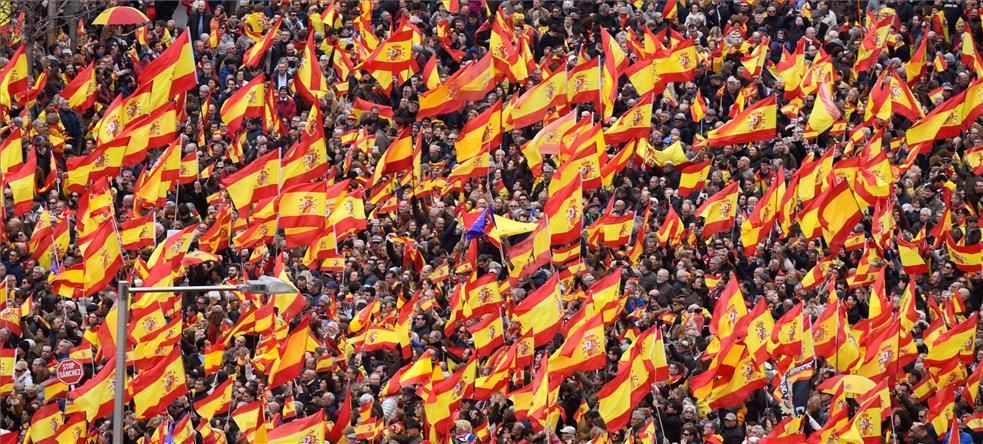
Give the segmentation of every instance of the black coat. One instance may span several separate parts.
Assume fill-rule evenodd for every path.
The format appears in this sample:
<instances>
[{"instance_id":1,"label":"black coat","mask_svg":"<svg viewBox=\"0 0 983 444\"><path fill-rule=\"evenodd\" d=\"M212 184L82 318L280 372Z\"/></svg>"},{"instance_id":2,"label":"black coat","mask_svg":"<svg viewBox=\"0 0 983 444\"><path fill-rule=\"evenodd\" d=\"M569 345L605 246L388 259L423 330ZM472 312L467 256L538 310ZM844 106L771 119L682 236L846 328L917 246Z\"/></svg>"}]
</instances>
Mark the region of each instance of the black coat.
<instances>
[{"instance_id":1,"label":"black coat","mask_svg":"<svg viewBox=\"0 0 983 444\"><path fill-rule=\"evenodd\" d=\"M188 18L188 26L192 40L197 40L201 34L210 32L210 23L213 16L211 13L205 12L200 13L196 11L191 13Z\"/></svg>"}]
</instances>

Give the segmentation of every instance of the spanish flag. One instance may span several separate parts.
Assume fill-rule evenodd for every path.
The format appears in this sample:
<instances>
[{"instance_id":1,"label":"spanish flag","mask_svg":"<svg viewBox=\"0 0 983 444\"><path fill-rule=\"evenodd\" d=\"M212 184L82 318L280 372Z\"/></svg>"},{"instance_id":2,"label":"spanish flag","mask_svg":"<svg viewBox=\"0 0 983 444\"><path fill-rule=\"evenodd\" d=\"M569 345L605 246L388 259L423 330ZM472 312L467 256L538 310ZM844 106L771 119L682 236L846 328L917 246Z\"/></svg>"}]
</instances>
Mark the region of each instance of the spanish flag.
<instances>
[{"instance_id":1,"label":"spanish flag","mask_svg":"<svg viewBox=\"0 0 983 444\"><path fill-rule=\"evenodd\" d=\"M270 220L252 221L249 222L245 230L237 234L233 241L233 245L240 249L251 248L256 248L262 245L266 245L271 243L276 232L276 219L268 219Z\"/></svg>"},{"instance_id":2,"label":"spanish flag","mask_svg":"<svg viewBox=\"0 0 983 444\"><path fill-rule=\"evenodd\" d=\"M166 100L179 94L190 90L196 87L198 83L196 65L190 35L190 31L186 29L165 50L146 66L142 70L138 77L138 84L152 84L154 93L161 94Z\"/></svg>"},{"instance_id":3,"label":"spanish flag","mask_svg":"<svg viewBox=\"0 0 983 444\"><path fill-rule=\"evenodd\" d=\"M660 225L657 234L657 239L661 245L672 248L679 244L684 238L686 234L686 228L681 219L670 204L666 217Z\"/></svg>"},{"instance_id":4,"label":"spanish flag","mask_svg":"<svg viewBox=\"0 0 983 444\"><path fill-rule=\"evenodd\" d=\"M704 202L697 210L694 214L698 217L702 217L704 221L702 236L704 240L709 238L713 235L731 228L734 225L736 213L739 187L739 182L734 182L716 193Z\"/></svg>"},{"instance_id":5,"label":"spanish flag","mask_svg":"<svg viewBox=\"0 0 983 444\"><path fill-rule=\"evenodd\" d=\"M14 366L17 362L16 349L10 348L0 348L0 394L6 394L13 393L14 389Z\"/></svg>"},{"instance_id":6,"label":"spanish flag","mask_svg":"<svg viewBox=\"0 0 983 444\"><path fill-rule=\"evenodd\" d=\"M237 426L242 434L249 438L253 438L256 434L257 430L266 426L265 422L263 401L258 400L251 403L243 405L232 412L230 416Z\"/></svg>"},{"instance_id":7,"label":"spanish flag","mask_svg":"<svg viewBox=\"0 0 983 444\"><path fill-rule=\"evenodd\" d=\"M275 197L278 193L278 186L280 171L279 151L274 150L258 158L245 167L221 180L227 191L231 200L238 209L245 209L252 203L263 199Z\"/></svg>"},{"instance_id":8,"label":"spanish flag","mask_svg":"<svg viewBox=\"0 0 983 444\"><path fill-rule=\"evenodd\" d=\"M647 204L644 212L641 217L641 222L638 229L634 235L634 240L628 248L628 255L629 263L638 263L645 249L646 244L649 238L648 235L649 226L648 228L651 212L651 204Z\"/></svg>"},{"instance_id":9,"label":"spanish flag","mask_svg":"<svg viewBox=\"0 0 983 444\"><path fill-rule=\"evenodd\" d=\"M797 417L789 416L784 419L774 427L770 433L760 440L763 442L774 443L790 443L806 442L806 437L802 432L802 428L801 424L804 417Z\"/></svg>"},{"instance_id":10,"label":"spanish flag","mask_svg":"<svg viewBox=\"0 0 983 444\"><path fill-rule=\"evenodd\" d=\"M145 216L132 219L119 223L121 246L124 250L135 251L147 246L154 246L156 231L154 226L155 218L155 214L151 213Z\"/></svg>"},{"instance_id":11,"label":"spanish flag","mask_svg":"<svg viewBox=\"0 0 983 444\"><path fill-rule=\"evenodd\" d=\"M744 347L739 345L734 346L744 349L739 360L733 369L733 373L728 380L720 380L716 381L710 395L709 406L714 409L734 406L742 403L756 390L766 386L765 374Z\"/></svg>"},{"instance_id":12,"label":"spanish flag","mask_svg":"<svg viewBox=\"0 0 983 444\"><path fill-rule=\"evenodd\" d=\"M296 73L294 85L298 95L306 102L313 105L318 103L321 97L325 95L330 88L321 69L314 43L314 31L310 30L308 36L306 43L303 49L303 55Z\"/></svg>"},{"instance_id":13,"label":"spanish flag","mask_svg":"<svg viewBox=\"0 0 983 444\"><path fill-rule=\"evenodd\" d=\"M549 222L549 231L551 235L551 243L556 246L575 242L580 237L582 228L582 199L581 180L578 176L550 196L544 208L545 213Z\"/></svg>"},{"instance_id":14,"label":"spanish flag","mask_svg":"<svg viewBox=\"0 0 983 444\"><path fill-rule=\"evenodd\" d=\"M625 70L625 74L628 78L630 82L641 96L652 95L658 95L663 93L668 83L657 74L657 70L655 65L656 57L643 59L631 65Z\"/></svg>"},{"instance_id":15,"label":"spanish flag","mask_svg":"<svg viewBox=\"0 0 983 444\"><path fill-rule=\"evenodd\" d=\"M969 318L953 327L928 344L928 353L925 359L926 365L940 365L954 359L971 362L974 356L974 347L976 336L976 326L978 318L978 314L974 312Z\"/></svg>"},{"instance_id":16,"label":"spanish flag","mask_svg":"<svg viewBox=\"0 0 983 444\"><path fill-rule=\"evenodd\" d=\"M160 360L153 368L142 370L132 381L127 390L132 394L135 406L135 414L137 418L150 418L165 410L170 403L188 392L185 379L185 374L180 347L174 347L169 355Z\"/></svg>"},{"instance_id":17,"label":"spanish flag","mask_svg":"<svg viewBox=\"0 0 983 444\"><path fill-rule=\"evenodd\" d=\"M980 115L983 115L983 79L978 78L965 90L966 96L965 101L963 105L964 109L963 113L965 121L969 125L973 122L975 122Z\"/></svg>"},{"instance_id":18,"label":"spanish flag","mask_svg":"<svg viewBox=\"0 0 983 444\"><path fill-rule=\"evenodd\" d=\"M182 322L180 316L175 316L172 320L162 327L160 327L140 338L140 342L128 354L128 363L142 369L146 364L152 362L158 358L166 355L170 350L181 339ZM133 319L138 322L143 321L143 319Z\"/></svg>"},{"instance_id":19,"label":"spanish flag","mask_svg":"<svg viewBox=\"0 0 983 444\"><path fill-rule=\"evenodd\" d=\"M324 424L324 410L319 408L318 413L282 424L274 428L268 433L267 443L270 444L319 443L324 442L325 429Z\"/></svg>"},{"instance_id":20,"label":"spanish flag","mask_svg":"<svg viewBox=\"0 0 983 444\"><path fill-rule=\"evenodd\" d=\"M806 126L804 135L803 136L810 139L815 138L833 126L833 123L842 117L842 114L835 102L832 93L832 86L824 82L820 82L815 101Z\"/></svg>"},{"instance_id":21,"label":"spanish flag","mask_svg":"<svg viewBox=\"0 0 983 444\"><path fill-rule=\"evenodd\" d=\"M936 51L935 56L932 63L933 68L936 73L944 71L947 69L948 65L945 58L944 59L943 51ZM941 90L942 87L938 88Z\"/></svg>"},{"instance_id":22,"label":"spanish flag","mask_svg":"<svg viewBox=\"0 0 983 444\"><path fill-rule=\"evenodd\" d=\"M52 287L52 293L68 298L77 298L82 297L83 279L83 264L79 263L70 267L64 267L56 273L49 274L49 282Z\"/></svg>"},{"instance_id":23,"label":"spanish flag","mask_svg":"<svg viewBox=\"0 0 983 444\"><path fill-rule=\"evenodd\" d=\"M586 317L570 329L562 346L550 356L549 361L550 371L559 375L570 375L579 370L588 371L604 367L606 360L605 342L603 317L601 313L592 314L593 309L585 305Z\"/></svg>"},{"instance_id":24,"label":"spanish flag","mask_svg":"<svg viewBox=\"0 0 983 444\"><path fill-rule=\"evenodd\" d=\"M308 316L301 320L299 324L293 329L287 339L281 355L270 370L269 385L272 389L279 386L290 380L299 376L303 369L303 364L307 346L307 341L310 334L309 323L310 325L310 317Z\"/></svg>"},{"instance_id":25,"label":"spanish flag","mask_svg":"<svg viewBox=\"0 0 983 444\"><path fill-rule=\"evenodd\" d=\"M793 357L797 356L801 353L804 335L804 323L802 311L802 304L798 304L787 312L779 319L775 322L775 328L772 332L772 347L771 352L772 356L786 356Z\"/></svg>"},{"instance_id":26,"label":"spanish flag","mask_svg":"<svg viewBox=\"0 0 983 444\"><path fill-rule=\"evenodd\" d=\"M560 309L560 297L557 285L559 276L555 274L539 287L531 291L514 309L513 313L522 333L532 332L534 339L534 347L546 344L553 340L555 333L560 329L563 313Z\"/></svg>"},{"instance_id":27,"label":"spanish flag","mask_svg":"<svg viewBox=\"0 0 983 444\"><path fill-rule=\"evenodd\" d=\"M381 71L393 73L398 73L406 70L419 65L415 65L412 52L413 40L413 34L412 30L404 29L393 34L385 41L381 43L366 57L365 61L355 68L370 72Z\"/></svg>"},{"instance_id":28,"label":"spanish flag","mask_svg":"<svg viewBox=\"0 0 983 444\"><path fill-rule=\"evenodd\" d=\"M924 143L946 138L954 137L963 131L965 120L964 100L965 102L968 89L950 98L934 109L907 129L905 135L908 146L914 146Z\"/></svg>"},{"instance_id":29,"label":"spanish flag","mask_svg":"<svg viewBox=\"0 0 983 444\"><path fill-rule=\"evenodd\" d=\"M65 422L58 429L54 438L54 443L61 444L76 444L83 441L87 434L87 422L84 415L80 414L75 414L66 417Z\"/></svg>"},{"instance_id":30,"label":"spanish flag","mask_svg":"<svg viewBox=\"0 0 983 444\"><path fill-rule=\"evenodd\" d=\"M854 374L877 380L892 376L901 366L899 359L899 323L891 322L879 332L873 333L868 342L864 345L865 349L863 355L862 364L853 370Z\"/></svg>"},{"instance_id":31,"label":"spanish flag","mask_svg":"<svg viewBox=\"0 0 983 444\"><path fill-rule=\"evenodd\" d=\"M67 102L69 107L80 113L85 113L97 100L97 91L98 87L96 80L93 61L88 66L77 72L75 77L64 87L60 94Z\"/></svg>"},{"instance_id":32,"label":"spanish flag","mask_svg":"<svg viewBox=\"0 0 983 444\"><path fill-rule=\"evenodd\" d=\"M521 129L542 122L548 111L552 108L563 108L567 102L567 90L568 82L566 70L558 70L527 91L510 103L504 116L507 129Z\"/></svg>"},{"instance_id":33,"label":"spanish flag","mask_svg":"<svg viewBox=\"0 0 983 444\"><path fill-rule=\"evenodd\" d=\"M202 178L199 172L199 164L198 151L194 151L180 159L177 182L181 185L192 183Z\"/></svg>"},{"instance_id":34,"label":"spanish flag","mask_svg":"<svg viewBox=\"0 0 983 444\"><path fill-rule=\"evenodd\" d=\"M6 174L23 164L23 147L22 138L25 136L23 130L15 126L0 145L0 173Z\"/></svg>"},{"instance_id":35,"label":"spanish flag","mask_svg":"<svg viewBox=\"0 0 983 444\"><path fill-rule=\"evenodd\" d=\"M179 264L189 249L196 233L195 231L197 227L190 226L182 230L172 233L159 245L155 249L147 261L149 269L154 269L166 266L174 266Z\"/></svg>"},{"instance_id":36,"label":"spanish flag","mask_svg":"<svg viewBox=\"0 0 983 444\"><path fill-rule=\"evenodd\" d=\"M749 80L753 80L759 77L762 71L762 68L766 65L767 57L767 45L758 45L752 49L749 55L742 57L740 61L744 68L743 77Z\"/></svg>"},{"instance_id":37,"label":"spanish flag","mask_svg":"<svg viewBox=\"0 0 983 444\"><path fill-rule=\"evenodd\" d=\"M717 304L716 303L709 327L710 331L715 335L719 337L729 337L737 328L741 322L748 314L747 304L735 275L732 274L727 285L719 296Z\"/></svg>"},{"instance_id":38,"label":"spanish flag","mask_svg":"<svg viewBox=\"0 0 983 444\"><path fill-rule=\"evenodd\" d=\"M634 407L642 400L638 395L639 391L635 390L636 386L645 386L650 384L651 378L639 378L640 374L649 375L643 364L639 369L635 363L644 364L639 354L641 349L633 346L629 351L628 363L620 365L618 371L613 378L603 385L597 393L597 405L598 413L604 421L607 430L611 433L616 433L628 425Z\"/></svg>"},{"instance_id":39,"label":"spanish flag","mask_svg":"<svg viewBox=\"0 0 983 444\"><path fill-rule=\"evenodd\" d=\"M517 279L533 273L543 266L548 264L550 260L550 238L547 225L545 220L540 220L537 224L535 230L527 237L523 240L510 246L507 250L510 266L510 276Z\"/></svg>"},{"instance_id":40,"label":"spanish flag","mask_svg":"<svg viewBox=\"0 0 983 444\"><path fill-rule=\"evenodd\" d=\"M692 104L690 105L691 117L694 122L701 122L706 112L707 106L706 100L702 96L701 90L697 89L697 92Z\"/></svg>"},{"instance_id":41,"label":"spanish flag","mask_svg":"<svg viewBox=\"0 0 983 444\"><path fill-rule=\"evenodd\" d=\"M870 69L878 59L885 46L886 38L892 24L890 20L882 20L875 25L874 29L868 29L859 46L857 56L852 70L859 74Z\"/></svg>"},{"instance_id":42,"label":"spanish flag","mask_svg":"<svg viewBox=\"0 0 983 444\"><path fill-rule=\"evenodd\" d=\"M604 27L601 27L601 44L604 56L604 60L601 71L600 108L602 120L605 121L613 115L615 101L618 94L618 81L629 60L617 41L610 35Z\"/></svg>"},{"instance_id":43,"label":"spanish flag","mask_svg":"<svg viewBox=\"0 0 983 444\"><path fill-rule=\"evenodd\" d=\"M869 122L875 117L885 121L890 120L893 114L901 115L914 122L923 117L924 113L920 105L908 86L896 73L885 71L872 90L869 96L869 103L865 111L864 122Z\"/></svg>"},{"instance_id":44,"label":"spanish flag","mask_svg":"<svg viewBox=\"0 0 983 444\"><path fill-rule=\"evenodd\" d=\"M441 82L441 80L437 66L437 61L436 54L430 56L430 58L424 67L422 73L423 80L425 85L428 90L432 90L438 88Z\"/></svg>"},{"instance_id":45,"label":"spanish flag","mask_svg":"<svg viewBox=\"0 0 983 444\"><path fill-rule=\"evenodd\" d=\"M600 236L600 244L611 248L619 248L620 246L627 245L633 229L635 215L633 212L618 216L613 216L599 220L598 233Z\"/></svg>"},{"instance_id":46,"label":"spanish flag","mask_svg":"<svg viewBox=\"0 0 983 444\"><path fill-rule=\"evenodd\" d=\"M29 71L27 58L25 52L25 47L22 43L14 52L6 65L0 73L0 104L8 108L16 104L16 99L28 92L29 86L28 75Z\"/></svg>"},{"instance_id":47,"label":"spanish flag","mask_svg":"<svg viewBox=\"0 0 983 444\"><path fill-rule=\"evenodd\" d=\"M393 329L375 326L371 326L364 331L360 336L360 338L352 340L352 345L358 347L367 352L383 350L388 351L395 352L401 341L399 333Z\"/></svg>"},{"instance_id":48,"label":"spanish flag","mask_svg":"<svg viewBox=\"0 0 983 444\"><path fill-rule=\"evenodd\" d=\"M928 39L923 36L918 47L909 60L905 65L906 80L910 84L916 84L919 79L924 75L927 64L927 56L926 45Z\"/></svg>"},{"instance_id":49,"label":"spanish flag","mask_svg":"<svg viewBox=\"0 0 983 444\"><path fill-rule=\"evenodd\" d=\"M150 149L166 145L173 142L178 129L178 118L183 109L179 110L177 102L168 102L145 116L128 123L126 131L115 140L109 143L114 144L124 141L126 145L126 150L123 160L123 166L133 166L145 160ZM180 158L180 150L178 150L178 158Z\"/></svg>"},{"instance_id":50,"label":"spanish flag","mask_svg":"<svg viewBox=\"0 0 983 444\"><path fill-rule=\"evenodd\" d=\"M649 95L644 97L633 107L620 116L616 122L604 131L604 142L607 144L616 144L625 142L632 139L647 138L651 130L652 106L652 100L653 96Z\"/></svg>"},{"instance_id":51,"label":"spanish flag","mask_svg":"<svg viewBox=\"0 0 983 444\"><path fill-rule=\"evenodd\" d=\"M383 105L359 98L355 98L351 108L352 114L354 114L356 119L361 119L362 116L375 110L377 113L379 118L387 121L391 124L393 120L393 109L389 106Z\"/></svg>"},{"instance_id":52,"label":"spanish flag","mask_svg":"<svg viewBox=\"0 0 983 444\"><path fill-rule=\"evenodd\" d=\"M712 159L701 162L689 164L680 168L680 183L677 191L680 196L684 198L690 196L694 192L702 189L705 185L706 181L709 176Z\"/></svg>"},{"instance_id":53,"label":"spanish flag","mask_svg":"<svg viewBox=\"0 0 983 444\"><path fill-rule=\"evenodd\" d=\"M427 90L419 96L419 111L417 115L417 119L422 119L452 112L462 108L465 102L457 97L458 90L452 88L454 82L460 75L464 71L460 70L447 79L436 88Z\"/></svg>"},{"instance_id":54,"label":"spanish flag","mask_svg":"<svg viewBox=\"0 0 983 444\"><path fill-rule=\"evenodd\" d=\"M594 103L598 103L600 96L600 84L599 57L595 57L580 64L569 71L567 91L568 97L568 103L582 103L587 102Z\"/></svg>"},{"instance_id":55,"label":"spanish flag","mask_svg":"<svg viewBox=\"0 0 983 444\"><path fill-rule=\"evenodd\" d=\"M751 312L746 316L737 322L735 329L737 335L743 335L749 352L758 362L762 362L767 359L771 341L771 332L774 328L775 322L767 303L760 297Z\"/></svg>"},{"instance_id":56,"label":"spanish flag","mask_svg":"<svg viewBox=\"0 0 983 444\"><path fill-rule=\"evenodd\" d=\"M284 155L281 162L282 189L294 185L313 182L328 175L328 162L323 125L321 121L321 114L316 106L311 109L310 117L298 140Z\"/></svg>"},{"instance_id":57,"label":"spanish flag","mask_svg":"<svg viewBox=\"0 0 983 444\"><path fill-rule=\"evenodd\" d=\"M104 224L93 233L91 240L82 249L84 273L83 280L83 295L90 295L103 290L115 279L117 271L124 266L119 241L114 231L112 224Z\"/></svg>"},{"instance_id":58,"label":"spanish flag","mask_svg":"<svg viewBox=\"0 0 983 444\"><path fill-rule=\"evenodd\" d=\"M535 135L531 141L521 147L521 150L529 165L532 171L537 177L541 175L542 171L542 154L558 154L564 138L564 137L576 123L576 113L572 111L549 123Z\"/></svg>"},{"instance_id":59,"label":"spanish flag","mask_svg":"<svg viewBox=\"0 0 983 444\"><path fill-rule=\"evenodd\" d=\"M66 413L83 412L88 422L107 417L113 410L115 370L114 365L105 365L103 369L77 388L69 393L68 398L72 400Z\"/></svg>"},{"instance_id":60,"label":"spanish flag","mask_svg":"<svg viewBox=\"0 0 983 444\"><path fill-rule=\"evenodd\" d=\"M123 162L126 146L120 146L104 145L83 156L73 157L66 159L67 174L63 187L69 192L84 193L86 188L103 178L117 175Z\"/></svg>"},{"instance_id":61,"label":"spanish flag","mask_svg":"<svg viewBox=\"0 0 983 444\"><path fill-rule=\"evenodd\" d=\"M56 222L47 208L42 208L41 212L38 214L33 232L28 243L28 251L31 252L31 259L39 259L48 255L48 265L43 267L50 270L50 260L51 248L55 241L53 222ZM67 251L67 244L65 249Z\"/></svg>"},{"instance_id":62,"label":"spanish flag","mask_svg":"<svg viewBox=\"0 0 983 444\"><path fill-rule=\"evenodd\" d=\"M601 157L604 153L605 147L601 125L598 123L578 132L562 155L570 155L557 169L548 187L548 193L553 194L563 186L570 183L577 175L581 178L583 190L588 191L600 187L604 182L603 173L601 165Z\"/></svg>"},{"instance_id":63,"label":"spanish flag","mask_svg":"<svg viewBox=\"0 0 983 444\"><path fill-rule=\"evenodd\" d=\"M969 67L976 73L978 77L983 73L983 60L982 60L979 52L975 46L974 39L972 33L963 32L962 34L960 47L961 57L961 62L968 67Z\"/></svg>"},{"instance_id":64,"label":"spanish flag","mask_svg":"<svg viewBox=\"0 0 983 444\"><path fill-rule=\"evenodd\" d=\"M939 435L944 435L948 427L954 423L955 419L954 411L955 403L955 386L941 387L937 394L929 399L927 403L929 408L926 417L928 423L923 426L927 426L930 424ZM958 428L954 429L958 432Z\"/></svg>"},{"instance_id":65,"label":"spanish flag","mask_svg":"<svg viewBox=\"0 0 983 444\"><path fill-rule=\"evenodd\" d=\"M845 310L838 302L828 304L811 327L814 347L816 355L824 358L835 367L845 372L854 366L861 357L859 347L854 336L849 331L849 324L846 318Z\"/></svg>"},{"instance_id":66,"label":"spanish flag","mask_svg":"<svg viewBox=\"0 0 983 444\"><path fill-rule=\"evenodd\" d=\"M906 241L900 235L897 239L898 254L900 258L902 266L906 274L910 275L923 274L928 273L929 269L927 264L921 254L918 243L911 241Z\"/></svg>"},{"instance_id":67,"label":"spanish flag","mask_svg":"<svg viewBox=\"0 0 983 444\"><path fill-rule=\"evenodd\" d=\"M433 373L433 351L428 348L421 357L397 370L395 374L389 379L380 391L380 396L393 396L397 394L401 388L409 387L413 385L428 383Z\"/></svg>"},{"instance_id":68,"label":"spanish flag","mask_svg":"<svg viewBox=\"0 0 983 444\"><path fill-rule=\"evenodd\" d=\"M711 147L716 147L755 142L774 138L776 134L777 113L776 96L769 96L747 107L732 119L720 127L710 131L707 135L707 144Z\"/></svg>"},{"instance_id":69,"label":"spanish flag","mask_svg":"<svg viewBox=\"0 0 983 444\"><path fill-rule=\"evenodd\" d=\"M226 412L231 406L234 378L230 378L217 386L209 395L199 400L194 402L193 406L196 412L202 417L209 420L219 414Z\"/></svg>"},{"instance_id":70,"label":"spanish flag","mask_svg":"<svg viewBox=\"0 0 983 444\"><path fill-rule=\"evenodd\" d=\"M28 150L27 161L14 171L8 172L3 179L6 182L12 193L13 203L13 215L18 216L23 215L29 212L33 208L36 189L36 182L35 175L37 168L37 160L34 148L32 148Z\"/></svg>"},{"instance_id":71,"label":"spanish flag","mask_svg":"<svg viewBox=\"0 0 983 444\"><path fill-rule=\"evenodd\" d=\"M386 151L379 160L375 169L373 182L377 183L383 175L392 174L408 171L412 168L414 156L421 141L422 133L417 136L417 143L414 143L412 132L412 126L407 126L401 130L396 140L391 143Z\"/></svg>"},{"instance_id":72,"label":"spanish flag","mask_svg":"<svg viewBox=\"0 0 983 444\"><path fill-rule=\"evenodd\" d=\"M691 38L677 42L662 53L656 55L654 66L660 81L667 82L685 82L694 80L696 67L699 62L699 59L695 43Z\"/></svg>"},{"instance_id":73,"label":"spanish flag","mask_svg":"<svg viewBox=\"0 0 983 444\"><path fill-rule=\"evenodd\" d=\"M220 115L222 122L226 124L229 133L234 133L242 127L244 119L252 117L263 117L265 108L266 87L265 82L265 75L260 74L230 96L223 104L220 110Z\"/></svg>"},{"instance_id":74,"label":"spanish flag","mask_svg":"<svg viewBox=\"0 0 983 444\"><path fill-rule=\"evenodd\" d=\"M256 67L261 63L269 51L274 41L278 38L279 28L282 22L282 16L279 16L270 28L268 28L266 34L254 44L246 52L243 56L242 65L248 67Z\"/></svg>"},{"instance_id":75,"label":"spanish flag","mask_svg":"<svg viewBox=\"0 0 983 444\"><path fill-rule=\"evenodd\" d=\"M323 227L327 210L327 186L323 181L305 184L298 184L282 190L278 198L279 218L279 225L296 229L301 228L311 228L318 229Z\"/></svg>"},{"instance_id":76,"label":"spanish flag","mask_svg":"<svg viewBox=\"0 0 983 444\"><path fill-rule=\"evenodd\" d=\"M968 378L966 382L966 388L963 395L967 397L970 404L975 405L977 400L979 400L980 393L981 379L983 379L983 366L977 366L972 374Z\"/></svg>"},{"instance_id":77,"label":"spanish flag","mask_svg":"<svg viewBox=\"0 0 983 444\"><path fill-rule=\"evenodd\" d=\"M497 312L484 315L477 323L468 326L468 330L474 343L475 351L478 357L485 357L489 355L504 344L504 330L501 315Z\"/></svg>"},{"instance_id":78,"label":"spanish flag","mask_svg":"<svg viewBox=\"0 0 983 444\"><path fill-rule=\"evenodd\" d=\"M366 220L363 195L359 192L352 195L345 195L328 216L327 226L332 227L337 241L359 230L365 229L366 225Z\"/></svg>"},{"instance_id":79,"label":"spanish flag","mask_svg":"<svg viewBox=\"0 0 983 444\"><path fill-rule=\"evenodd\" d=\"M67 385L53 377L39 384L43 387L44 398L46 401L63 398L68 394L68 385Z\"/></svg>"},{"instance_id":80,"label":"spanish flag","mask_svg":"<svg viewBox=\"0 0 983 444\"><path fill-rule=\"evenodd\" d=\"M983 145L974 147L965 151L962 158L966 165L977 175L983 175Z\"/></svg>"},{"instance_id":81,"label":"spanish flag","mask_svg":"<svg viewBox=\"0 0 983 444\"><path fill-rule=\"evenodd\" d=\"M843 245L863 216L861 209L847 181L842 180L826 190L820 198L818 211L820 223L823 229L823 235L831 251L834 255Z\"/></svg>"},{"instance_id":82,"label":"spanish flag","mask_svg":"<svg viewBox=\"0 0 983 444\"><path fill-rule=\"evenodd\" d=\"M465 123L455 144L455 151L458 163L462 163L478 155L482 152L490 152L490 146L497 146L501 144L502 130L502 103L500 99L475 118Z\"/></svg>"},{"instance_id":83,"label":"spanish flag","mask_svg":"<svg viewBox=\"0 0 983 444\"><path fill-rule=\"evenodd\" d=\"M459 183L462 188L464 184L469 179L479 177L487 176L489 171L490 161L490 155L486 152L482 152L461 163L455 165L447 177L447 187L451 187Z\"/></svg>"},{"instance_id":84,"label":"spanish flag","mask_svg":"<svg viewBox=\"0 0 983 444\"><path fill-rule=\"evenodd\" d=\"M475 318L485 314L499 313L502 302L502 297L498 287L497 275L489 273L477 278L473 272L465 284L464 293L467 297L463 309L465 317L470 318Z\"/></svg>"},{"instance_id":85,"label":"spanish flag","mask_svg":"<svg viewBox=\"0 0 983 444\"><path fill-rule=\"evenodd\" d=\"M61 427L64 422L64 416L58 403L50 403L35 411L30 422L28 434L31 442L38 443L47 442L56 436L57 430Z\"/></svg>"}]
</instances>

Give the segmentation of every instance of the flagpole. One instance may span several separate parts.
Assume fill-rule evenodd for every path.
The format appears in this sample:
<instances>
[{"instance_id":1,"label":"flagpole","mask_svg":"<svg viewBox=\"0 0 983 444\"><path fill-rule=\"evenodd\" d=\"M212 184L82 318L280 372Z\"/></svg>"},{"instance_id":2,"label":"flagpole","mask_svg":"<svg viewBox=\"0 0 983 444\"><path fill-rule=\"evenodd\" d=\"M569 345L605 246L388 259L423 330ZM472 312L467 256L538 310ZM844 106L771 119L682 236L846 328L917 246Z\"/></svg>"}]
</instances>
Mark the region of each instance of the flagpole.
<instances>
[{"instance_id":1,"label":"flagpole","mask_svg":"<svg viewBox=\"0 0 983 444\"><path fill-rule=\"evenodd\" d=\"M50 234L52 245L50 256L52 263L52 270L57 269L61 271L60 261L58 257L57 243L54 234L54 227L53 225ZM48 220L49 226L51 223L51 216L49 211ZM67 222L67 215L66 220Z\"/></svg>"},{"instance_id":2,"label":"flagpole","mask_svg":"<svg viewBox=\"0 0 983 444\"><path fill-rule=\"evenodd\" d=\"M656 385L655 385L653 381L652 385L653 405L655 408L656 414L659 424L659 430L665 433L665 431L659 408L659 405ZM654 345L655 337L653 332L652 344L649 348L649 360L651 361ZM659 334L662 335L662 327L656 323L656 327ZM663 341L663 348L665 345L665 341ZM665 354L665 349L663 351Z\"/></svg>"},{"instance_id":3,"label":"flagpole","mask_svg":"<svg viewBox=\"0 0 983 444\"><path fill-rule=\"evenodd\" d=\"M175 194L175 211L173 217L173 221L177 222L178 212L178 207L180 206L180 202L179 200L181 184L180 183L180 179L179 177L178 183L176 187Z\"/></svg>"},{"instance_id":4,"label":"flagpole","mask_svg":"<svg viewBox=\"0 0 983 444\"><path fill-rule=\"evenodd\" d=\"M839 356L839 335L838 335L840 327L839 323L839 319L840 305L838 297L837 299L835 309L836 322L835 333L835 348L836 346L835 364L834 364L839 372L838 360Z\"/></svg>"}]
</instances>

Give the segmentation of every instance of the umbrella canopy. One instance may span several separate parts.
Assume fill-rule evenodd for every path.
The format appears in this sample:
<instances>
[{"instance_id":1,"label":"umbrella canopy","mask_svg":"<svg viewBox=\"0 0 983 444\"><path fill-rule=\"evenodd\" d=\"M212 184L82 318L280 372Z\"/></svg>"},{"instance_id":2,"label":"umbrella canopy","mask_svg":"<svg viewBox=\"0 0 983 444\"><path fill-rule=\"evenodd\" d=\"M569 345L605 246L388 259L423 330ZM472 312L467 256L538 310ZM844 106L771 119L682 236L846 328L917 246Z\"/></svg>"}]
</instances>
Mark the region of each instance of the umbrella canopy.
<instances>
[{"instance_id":1,"label":"umbrella canopy","mask_svg":"<svg viewBox=\"0 0 983 444\"><path fill-rule=\"evenodd\" d=\"M93 22L96 25L130 25L143 24L149 22L149 18L144 14L135 8L122 6L123 7L111 7L99 14Z\"/></svg>"}]
</instances>

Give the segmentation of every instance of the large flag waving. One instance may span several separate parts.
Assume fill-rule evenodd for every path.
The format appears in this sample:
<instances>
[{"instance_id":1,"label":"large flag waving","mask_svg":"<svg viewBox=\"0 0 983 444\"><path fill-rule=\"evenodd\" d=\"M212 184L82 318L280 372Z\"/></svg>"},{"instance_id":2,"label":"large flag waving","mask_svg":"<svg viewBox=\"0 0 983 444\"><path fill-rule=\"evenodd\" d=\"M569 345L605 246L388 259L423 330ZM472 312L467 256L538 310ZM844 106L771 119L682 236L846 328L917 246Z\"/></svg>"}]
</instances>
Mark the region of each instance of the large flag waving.
<instances>
[{"instance_id":1,"label":"large flag waving","mask_svg":"<svg viewBox=\"0 0 983 444\"><path fill-rule=\"evenodd\" d=\"M734 182L716 193L704 202L697 210L694 214L704 219L704 225L702 235L703 239L707 239L713 235L731 228L734 226L737 206L739 186L739 182Z\"/></svg>"},{"instance_id":2,"label":"large flag waving","mask_svg":"<svg viewBox=\"0 0 983 444\"><path fill-rule=\"evenodd\" d=\"M227 125L229 133L233 133L242 127L243 119L251 117L263 117L264 113L266 91L265 76L261 74L253 79L229 97L223 104L220 110L220 115L223 123Z\"/></svg>"},{"instance_id":3,"label":"large flag waving","mask_svg":"<svg viewBox=\"0 0 983 444\"><path fill-rule=\"evenodd\" d=\"M776 134L777 116L776 96L769 96L749 106L729 121L720 127L707 133L707 146L716 147L755 142L774 138Z\"/></svg>"}]
</instances>

